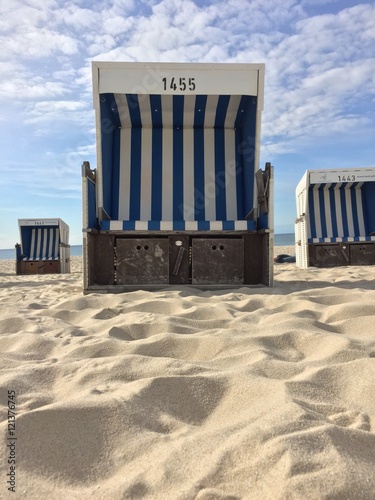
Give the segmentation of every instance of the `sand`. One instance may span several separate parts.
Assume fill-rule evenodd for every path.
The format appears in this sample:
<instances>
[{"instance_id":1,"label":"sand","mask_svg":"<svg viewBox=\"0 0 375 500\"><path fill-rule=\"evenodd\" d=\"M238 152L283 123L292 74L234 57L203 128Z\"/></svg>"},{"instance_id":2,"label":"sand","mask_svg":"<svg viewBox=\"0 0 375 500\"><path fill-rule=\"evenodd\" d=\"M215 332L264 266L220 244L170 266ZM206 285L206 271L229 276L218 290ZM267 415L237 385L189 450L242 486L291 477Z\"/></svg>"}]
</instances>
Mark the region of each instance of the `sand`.
<instances>
[{"instance_id":1,"label":"sand","mask_svg":"<svg viewBox=\"0 0 375 500\"><path fill-rule=\"evenodd\" d=\"M307 499L374 499L375 492L375 266L300 270L293 264L275 264L275 288L243 288L212 292L183 287L153 292L140 291L117 295L82 294L81 258L74 256L70 275L15 276L13 261L0 261L0 386L2 449L0 498L55 499L158 499L162 500ZM8 391L15 391L16 427L12 454L7 415ZM9 455L15 459L16 494L8 492ZM293 249L278 248L275 253L293 253Z\"/></svg>"}]
</instances>

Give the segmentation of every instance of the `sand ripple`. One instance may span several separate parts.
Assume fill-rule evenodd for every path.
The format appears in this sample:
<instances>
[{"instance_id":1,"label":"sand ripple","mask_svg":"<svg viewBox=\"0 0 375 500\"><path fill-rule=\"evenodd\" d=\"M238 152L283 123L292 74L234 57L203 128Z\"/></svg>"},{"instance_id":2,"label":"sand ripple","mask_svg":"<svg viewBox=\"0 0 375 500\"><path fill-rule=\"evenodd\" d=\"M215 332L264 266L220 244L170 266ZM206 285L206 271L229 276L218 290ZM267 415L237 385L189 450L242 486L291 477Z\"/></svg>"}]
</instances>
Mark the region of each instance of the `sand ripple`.
<instances>
[{"instance_id":1,"label":"sand ripple","mask_svg":"<svg viewBox=\"0 0 375 500\"><path fill-rule=\"evenodd\" d=\"M7 438L7 416L5 410L8 389L17 391L17 491L19 498L80 499L172 499L187 500L375 498L375 334L375 267L298 270L293 263L275 266L275 289L249 288L210 292L183 287L153 292L139 291L126 294L82 296L81 289L81 261L75 258L72 274L46 277L18 277L4 264L0 271L0 363L1 433ZM3 483L0 498L6 498L6 489Z\"/></svg>"}]
</instances>

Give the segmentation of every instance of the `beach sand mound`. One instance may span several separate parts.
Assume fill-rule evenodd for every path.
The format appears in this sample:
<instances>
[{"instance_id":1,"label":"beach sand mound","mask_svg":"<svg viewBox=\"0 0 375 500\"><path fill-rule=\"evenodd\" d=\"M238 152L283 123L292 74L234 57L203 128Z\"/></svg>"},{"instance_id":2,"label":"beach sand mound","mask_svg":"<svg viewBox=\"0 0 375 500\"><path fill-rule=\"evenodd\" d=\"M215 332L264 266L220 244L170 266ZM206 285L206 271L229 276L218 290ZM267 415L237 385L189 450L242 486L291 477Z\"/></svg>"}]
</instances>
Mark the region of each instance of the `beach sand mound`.
<instances>
[{"instance_id":1,"label":"beach sand mound","mask_svg":"<svg viewBox=\"0 0 375 500\"><path fill-rule=\"evenodd\" d=\"M12 263L0 263L0 384L2 451L5 458L9 434L7 410L8 391L16 391L16 498L41 499L171 499L190 500L374 498L375 484L375 334L375 266L300 270L293 264L276 265L274 288L247 288L210 292L182 287L152 292L142 291L114 295L82 294L81 258L73 258L71 275L15 276ZM8 498L5 466L0 498Z\"/></svg>"}]
</instances>

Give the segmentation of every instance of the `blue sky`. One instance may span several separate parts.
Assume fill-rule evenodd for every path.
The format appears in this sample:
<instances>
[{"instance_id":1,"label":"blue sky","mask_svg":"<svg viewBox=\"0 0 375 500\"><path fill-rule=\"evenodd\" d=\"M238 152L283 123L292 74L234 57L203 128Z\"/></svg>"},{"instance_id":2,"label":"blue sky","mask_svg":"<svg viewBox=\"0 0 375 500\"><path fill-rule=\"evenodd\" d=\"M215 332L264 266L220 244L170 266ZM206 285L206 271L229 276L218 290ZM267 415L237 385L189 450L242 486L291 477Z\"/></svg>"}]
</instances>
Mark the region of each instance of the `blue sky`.
<instances>
[{"instance_id":1,"label":"blue sky","mask_svg":"<svg viewBox=\"0 0 375 500\"><path fill-rule=\"evenodd\" d=\"M262 122L261 167L268 160L275 166L275 233L293 232L295 215L295 187L306 169L375 166L375 7L373 2L309 0L98 0L94 2L87 0L64 1L60 0L0 0L0 32L1 50L0 81L1 129L0 248L12 248L19 239L17 223L18 218L60 217L71 226L70 244L81 244L81 163L86 159L95 167L95 134L91 84L91 61L244 62L266 63L265 105Z\"/></svg>"}]
</instances>

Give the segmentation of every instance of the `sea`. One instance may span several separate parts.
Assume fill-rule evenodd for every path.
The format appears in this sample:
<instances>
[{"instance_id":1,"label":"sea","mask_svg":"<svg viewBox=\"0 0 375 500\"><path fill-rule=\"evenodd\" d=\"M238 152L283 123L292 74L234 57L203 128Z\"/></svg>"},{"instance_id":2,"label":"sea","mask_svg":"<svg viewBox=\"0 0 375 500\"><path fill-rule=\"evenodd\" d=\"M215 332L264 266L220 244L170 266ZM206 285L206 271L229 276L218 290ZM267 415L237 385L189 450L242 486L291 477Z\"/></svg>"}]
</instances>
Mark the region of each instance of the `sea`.
<instances>
[{"instance_id":1,"label":"sea","mask_svg":"<svg viewBox=\"0 0 375 500\"><path fill-rule=\"evenodd\" d=\"M275 246L290 246L294 245L294 239L295 237L294 233L286 233L282 234L274 234L274 242ZM10 259L11 261L16 259L15 249L0 249L0 260ZM82 245L70 245L70 256L82 256Z\"/></svg>"}]
</instances>

